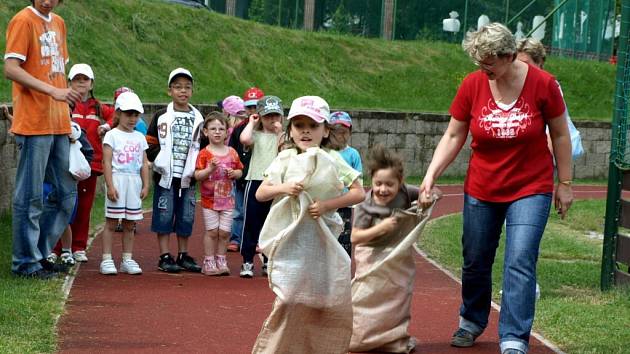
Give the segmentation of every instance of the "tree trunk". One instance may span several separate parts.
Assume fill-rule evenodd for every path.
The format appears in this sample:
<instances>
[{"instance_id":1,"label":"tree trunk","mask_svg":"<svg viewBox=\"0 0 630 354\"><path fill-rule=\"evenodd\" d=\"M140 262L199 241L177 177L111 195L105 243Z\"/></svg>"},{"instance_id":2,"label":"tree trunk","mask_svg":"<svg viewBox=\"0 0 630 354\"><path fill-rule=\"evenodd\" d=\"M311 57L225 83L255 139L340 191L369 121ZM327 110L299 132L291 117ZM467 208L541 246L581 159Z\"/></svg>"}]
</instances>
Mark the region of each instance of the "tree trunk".
<instances>
[{"instance_id":1,"label":"tree trunk","mask_svg":"<svg viewBox=\"0 0 630 354\"><path fill-rule=\"evenodd\" d=\"M382 29L381 27L382 38L388 40L392 40L393 36L394 16L395 0L383 0L382 13Z\"/></svg>"},{"instance_id":2,"label":"tree trunk","mask_svg":"<svg viewBox=\"0 0 630 354\"><path fill-rule=\"evenodd\" d=\"M315 13L315 0L304 0L304 30L311 31L315 30L314 29Z\"/></svg>"},{"instance_id":3,"label":"tree trunk","mask_svg":"<svg viewBox=\"0 0 630 354\"><path fill-rule=\"evenodd\" d=\"M226 12L225 10L226 15L233 16L235 16L236 12L236 0L226 0Z\"/></svg>"}]
</instances>

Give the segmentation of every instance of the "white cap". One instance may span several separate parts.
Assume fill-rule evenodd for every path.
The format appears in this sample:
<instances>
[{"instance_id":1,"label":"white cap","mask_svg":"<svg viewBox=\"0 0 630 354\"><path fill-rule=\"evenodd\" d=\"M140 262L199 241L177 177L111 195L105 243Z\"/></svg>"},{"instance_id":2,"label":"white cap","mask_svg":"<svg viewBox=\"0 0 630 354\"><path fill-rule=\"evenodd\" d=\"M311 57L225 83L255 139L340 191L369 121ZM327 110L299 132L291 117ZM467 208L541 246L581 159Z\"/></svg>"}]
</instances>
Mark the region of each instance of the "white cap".
<instances>
[{"instance_id":1,"label":"white cap","mask_svg":"<svg viewBox=\"0 0 630 354\"><path fill-rule=\"evenodd\" d=\"M84 64L82 63L80 64L76 64L72 66L69 72L68 76L69 80L73 80L76 75L81 74L82 74L88 77L89 79L94 80L94 74L92 69L88 64Z\"/></svg>"},{"instance_id":2,"label":"white cap","mask_svg":"<svg viewBox=\"0 0 630 354\"><path fill-rule=\"evenodd\" d=\"M170 86L173 79L177 76L184 76L188 77L191 81L193 81L193 77L191 73L186 69L182 68L178 68L171 71L168 81L168 86Z\"/></svg>"},{"instance_id":3,"label":"white cap","mask_svg":"<svg viewBox=\"0 0 630 354\"><path fill-rule=\"evenodd\" d=\"M297 98L293 101L287 118L288 120L297 116L304 115L309 117L318 123L322 123L329 120L330 111L328 103L320 97L316 96L305 96Z\"/></svg>"},{"instance_id":4,"label":"white cap","mask_svg":"<svg viewBox=\"0 0 630 354\"><path fill-rule=\"evenodd\" d=\"M143 106L138 96L133 92L127 91L129 92L124 92L120 94L116 100L115 105L115 110L128 111L132 110L140 113L144 113Z\"/></svg>"}]
</instances>

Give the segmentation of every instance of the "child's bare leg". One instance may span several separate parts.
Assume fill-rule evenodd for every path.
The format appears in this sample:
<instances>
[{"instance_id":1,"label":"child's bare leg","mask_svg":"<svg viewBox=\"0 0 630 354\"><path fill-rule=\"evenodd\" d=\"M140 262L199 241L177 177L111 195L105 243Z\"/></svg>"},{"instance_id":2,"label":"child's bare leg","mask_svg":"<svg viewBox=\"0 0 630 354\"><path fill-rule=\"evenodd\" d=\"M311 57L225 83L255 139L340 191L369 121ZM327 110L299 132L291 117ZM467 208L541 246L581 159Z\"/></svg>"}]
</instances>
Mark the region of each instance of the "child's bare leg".
<instances>
[{"instance_id":1,"label":"child's bare leg","mask_svg":"<svg viewBox=\"0 0 630 354\"><path fill-rule=\"evenodd\" d=\"M134 236L134 228L135 222L131 220L122 219L123 232L122 247L123 255L127 254L131 255L133 251ZM123 258L124 260L124 255Z\"/></svg>"},{"instance_id":2,"label":"child's bare leg","mask_svg":"<svg viewBox=\"0 0 630 354\"><path fill-rule=\"evenodd\" d=\"M208 256L213 257L217 254L216 250L217 250L218 239L219 237L218 233L218 229L212 229L214 230L209 230L205 231L204 236L204 246L205 256Z\"/></svg>"},{"instance_id":3,"label":"child's bare leg","mask_svg":"<svg viewBox=\"0 0 630 354\"><path fill-rule=\"evenodd\" d=\"M113 275L117 273L117 270L114 264L112 257L112 251L113 235L115 231L118 221L117 219L107 218L106 219L105 227L102 233L103 251L102 257L102 261L100 267L100 273L108 275Z\"/></svg>"},{"instance_id":4,"label":"child's bare leg","mask_svg":"<svg viewBox=\"0 0 630 354\"><path fill-rule=\"evenodd\" d=\"M229 239L231 232L227 232L219 229L218 234L217 255L221 255L225 256L227 252L227 247L229 240Z\"/></svg>"},{"instance_id":5,"label":"child's bare leg","mask_svg":"<svg viewBox=\"0 0 630 354\"><path fill-rule=\"evenodd\" d=\"M188 237L177 236L178 244L178 252L181 253L187 253L188 245Z\"/></svg>"},{"instance_id":6,"label":"child's bare leg","mask_svg":"<svg viewBox=\"0 0 630 354\"><path fill-rule=\"evenodd\" d=\"M169 234L163 234L159 233L157 234L160 252L161 255L167 253L169 253Z\"/></svg>"},{"instance_id":7,"label":"child's bare leg","mask_svg":"<svg viewBox=\"0 0 630 354\"><path fill-rule=\"evenodd\" d=\"M132 257L134 238L135 236L134 231L135 221L123 219L122 222L123 233L122 246L123 251L122 253L121 272L132 274L141 274L142 271L138 264L134 261Z\"/></svg>"},{"instance_id":8,"label":"child's bare leg","mask_svg":"<svg viewBox=\"0 0 630 354\"><path fill-rule=\"evenodd\" d=\"M62 250L70 250L72 245L72 231L70 225L68 225L62 234L61 237Z\"/></svg>"},{"instance_id":9,"label":"child's bare leg","mask_svg":"<svg viewBox=\"0 0 630 354\"><path fill-rule=\"evenodd\" d=\"M111 259L112 250L113 236L116 227L118 223L118 219L106 218L106 222L105 227L102 233L103 251L104 260L106 254L110 257L107 259Z\"/></svg>"}]
</instances>

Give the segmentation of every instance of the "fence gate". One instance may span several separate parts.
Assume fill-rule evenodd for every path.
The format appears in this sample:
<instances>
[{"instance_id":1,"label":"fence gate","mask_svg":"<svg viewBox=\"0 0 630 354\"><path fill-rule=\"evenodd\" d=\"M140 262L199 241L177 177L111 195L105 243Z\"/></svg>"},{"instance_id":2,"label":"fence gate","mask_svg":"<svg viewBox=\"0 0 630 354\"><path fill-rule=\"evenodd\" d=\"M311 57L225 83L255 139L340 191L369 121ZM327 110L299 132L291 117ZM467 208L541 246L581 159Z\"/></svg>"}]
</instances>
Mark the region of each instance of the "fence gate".
<instances>
[{"instance_id":1,"label":"fence gate","mask_svg":"<svg viewBox=\"0 0 630 354\"><path fill-rule=\"evenodd\" d=\"M630 0L622 0L621 25L619 40L618 59L612 130L607 200L601 275L601 287L603 291L609 289L614 285L630 285L629 267L630 263L630 237L625 234L619 232L619 226L630 229L630 199L627 199L630 194L630 142L627 137L630 130L629 118L630 110L630 54L629 50L630 32ZM629 191L622 198L622 190Z\"/></svg>"}]
</instances>

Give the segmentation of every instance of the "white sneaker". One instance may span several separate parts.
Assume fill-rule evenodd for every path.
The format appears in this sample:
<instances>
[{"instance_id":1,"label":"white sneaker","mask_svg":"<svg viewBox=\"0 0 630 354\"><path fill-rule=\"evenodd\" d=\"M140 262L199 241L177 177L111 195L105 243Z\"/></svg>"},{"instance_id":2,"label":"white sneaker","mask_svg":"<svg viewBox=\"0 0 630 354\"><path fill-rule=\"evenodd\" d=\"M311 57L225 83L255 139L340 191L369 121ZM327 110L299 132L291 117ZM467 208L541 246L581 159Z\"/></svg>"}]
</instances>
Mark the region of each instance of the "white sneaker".
<instances>
[{"instance_id":1,"label":"white sneaker","mask_svg":"<svg viewBox=\"0 0 630 354\"><path fill-rule=\"evenodd\" d=\"M48 255L46 259L47 259L47 261L53 264L57 263L58 255L54 253L52 253Z\"/></svg>"},{"instance_id":2,"label":"white sneaker","mask_svg":"<svg viewBox=\"0 0 630 354\"><path fill-rule=\"evenodd\" d=\"M63 252L60 257L61 263L67 266L73 267L76 263L75 260L70 252Z\"/></svg>"},{"instance_id":3,"label":"white sneaker","mask_svg":"<svg viewBox=\"0 0 630 354\"><path fill-rule=\"evenodd\" d=\"M86 251L75 251L73 255L76 262L87 262L88 260L87 256L86 255Z\"/></svg>"},{"instance_id":4,"label":"white sneaker","mask_svg":"<svg viewBox=\"0 0 630 354\"><path fill-rule=\"evenodd\" d=\"M136 261L132 259L129 259L121 261L120 265L120 269L122 273L135 274L142 274L142 269L141 269Z\"/></svg>"},{"instance_id":5,"label":"white sneaker","mask_svg":"<svg viewBox=\"0 0 630 354\"><path fill-rule=\"evenodd\" d=\"M108 260L103 260L100 265L100 273L106 275L113 275L117 274L117 270L115 266L114 261L111 259L106 259Z\"/></svg>"},{"instance_id":6,"label":"white sneaker","mask_svg":"<svg viewBox=\"0 0 630 354\"><path fill-rule=\"evenodd\" d=\"M254 274L253 275L253 270L254 266L253 263L249 263L247 262L242 264L240 273L240 277L247 278L252 278Z\"/></svg>"}]
</instances>

